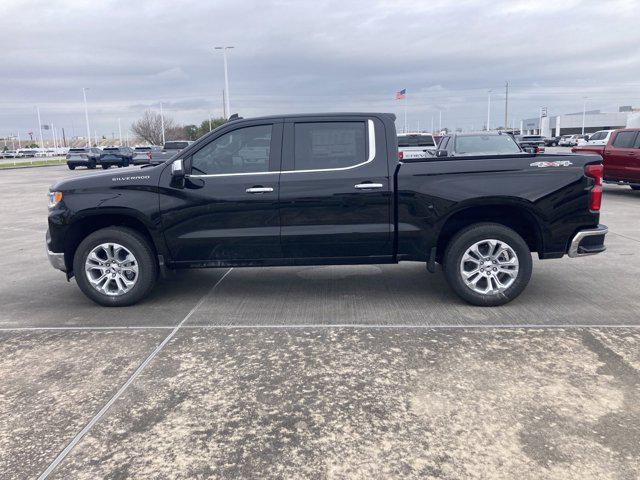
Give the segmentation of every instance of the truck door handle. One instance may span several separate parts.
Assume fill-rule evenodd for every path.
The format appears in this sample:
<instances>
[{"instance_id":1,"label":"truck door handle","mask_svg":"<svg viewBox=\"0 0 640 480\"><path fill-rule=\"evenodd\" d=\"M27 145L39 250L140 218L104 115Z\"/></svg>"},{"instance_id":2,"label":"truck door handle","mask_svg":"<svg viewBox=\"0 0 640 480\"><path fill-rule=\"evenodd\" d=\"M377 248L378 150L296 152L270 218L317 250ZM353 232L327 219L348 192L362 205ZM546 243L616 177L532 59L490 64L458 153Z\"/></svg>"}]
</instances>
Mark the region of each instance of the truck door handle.
<instances>
[{"instance_id":1,"label":"truck door handle","mask_svg":"<svg viewBox=\"0 0 640 480\"><path fill-rule=\"evenodd\" d=\"M252 187L246 189L246 193L259 194L273 192L274 189L270 187Z\"/></svg>"},{"instance_id":2,"label":"truck door handle","mask_svg":"<svg viewBox=\"0 0 640 480\"><path fill-rule=\"evenodd\" d=\"M379 183L360 183L353 186L357 189L376 189L383 188L383 184Z\"/></svg>"}]
</instances>

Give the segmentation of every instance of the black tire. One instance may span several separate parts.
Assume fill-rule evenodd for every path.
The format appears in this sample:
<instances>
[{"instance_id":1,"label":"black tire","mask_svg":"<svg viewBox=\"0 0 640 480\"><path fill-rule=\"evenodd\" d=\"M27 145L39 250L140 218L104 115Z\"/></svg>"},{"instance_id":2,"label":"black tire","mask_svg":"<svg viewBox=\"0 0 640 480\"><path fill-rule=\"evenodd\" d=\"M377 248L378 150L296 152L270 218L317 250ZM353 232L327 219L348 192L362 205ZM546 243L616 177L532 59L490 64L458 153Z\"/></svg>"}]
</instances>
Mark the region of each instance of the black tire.
<instances>
[{"instance_id":1,"label":"black tire","mask_svg":"<svg viewBox=\"0 0 640 480\"><path fill-rule=\"evenodd\" d=\"M640 190L640 184L638 185L630 185L630 188L635 191Z\"/></svg>"},{"instance_id":2,"label":"black tire","mask_svg":"<svg viewBox=\"0 0 640 480\"><path fill-rule=\"evenodd\" d=\"M102 169L103 169L105 170L110 168L110 166L108 165L102 165Z\"/></svg>"},{"instance_id":3,"label":"black tire","mask_svg":"<svg viewBox=\"0 0 640 480\"><path fill-rule=\"evenodd\" d=\"M153 249L145 237L133 229L122 227L108 227L92 233L81 242L74 255L73 266L76 282L84 294L95 302L103 306L118 307L133 305L148 295L152 289L158 276L158 266ZM127 292L117 296L110 296L95 289L90 283L85 272L85 261L90 252L98 245L111 242L117 243L123 246L133 254L138 264L138 274L136 282L132 288Z\"/></svg>"},{"instance_id":4,"label":"black tire","mask_svg":"<svg viewBox=\"0 0 640 480\"><path fill-rule=\"evenodd\" d=\"M75 165L68 165L68 168L71 170L75 170L76 166L75 168Z\"/></svg>"},{"instance_id":5,"label":"black tire","mask_svg":"<svg viewBox=\"0 0 640 480\"><path fill-rule=\"evenodd\" d=\"M479 306L496 306L505 304L516 298L526 287L530 279L532 271L532 262L531 253L526 243L518 233L511 229L502 225L494 223L480 223L469 226L457 233L449 242L444 255L443 268L446 280L456 294L469 303ZM487 239L494 239L504 242L511 247L517 258L519 266L517 275L512 284L502 292L481 294L473 290L465 284L460 268L462 258L466 251L477 242Z\"/></svg>"},{"instance_id":6,"label":"black tire","mask_svg":"<svg viewBox=\"0 0 640 480\"><path fill-rule=\"evenodd\" d=\"M91 169L96 169L96 164L97 163L93 162L89 164L88 168Z\"/></svg>"}]
</instances>

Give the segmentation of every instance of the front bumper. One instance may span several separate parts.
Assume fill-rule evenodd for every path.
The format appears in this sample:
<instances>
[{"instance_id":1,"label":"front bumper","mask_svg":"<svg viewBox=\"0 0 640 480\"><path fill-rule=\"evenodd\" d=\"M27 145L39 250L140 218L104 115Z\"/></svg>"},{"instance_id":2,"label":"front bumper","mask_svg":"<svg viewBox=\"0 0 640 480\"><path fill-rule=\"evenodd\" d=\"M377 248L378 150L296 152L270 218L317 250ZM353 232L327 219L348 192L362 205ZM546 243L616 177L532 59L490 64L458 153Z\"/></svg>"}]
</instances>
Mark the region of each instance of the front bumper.
<instances>
[{"instance_id":1,"label":"front bumper","mask_svg":"<svg viewBox=\"0 0 640 480\"><path fill-rule=\"evenodd\" d=\"M67 270L65 262L64 253L60 253L52 252L47 248L47 254L49 261L54 268L61 271L66 272Z\"/></svg>"},{"instance_id":2,"label":"front bumper","mask_svg":"<svg viewBox=\"0 0 640 480\"><path fill-rule=\"evenodd\" d=\"M573 258L597 254L605 251L606 247L604 243L605 236L608 232L608 228L604 225L598 225L597 228L581 230L576 233L570 243L568 252L568 256Z\"/></svg>"}]
</instances>

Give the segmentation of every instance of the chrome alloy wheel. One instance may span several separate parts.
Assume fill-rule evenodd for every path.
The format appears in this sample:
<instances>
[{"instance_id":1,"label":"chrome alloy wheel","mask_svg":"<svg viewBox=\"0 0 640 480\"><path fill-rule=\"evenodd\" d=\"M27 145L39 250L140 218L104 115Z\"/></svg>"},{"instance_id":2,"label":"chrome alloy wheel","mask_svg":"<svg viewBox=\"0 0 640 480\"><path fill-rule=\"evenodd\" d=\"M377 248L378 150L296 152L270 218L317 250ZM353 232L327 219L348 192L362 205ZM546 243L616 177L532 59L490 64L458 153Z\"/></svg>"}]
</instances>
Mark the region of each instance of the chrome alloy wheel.
<instances>
[{"instance_id":1,"label":"chrome alloy wheel","mask_svg":"<svg viewBox=\"0 0 640 480\"><path fill-rule=\"evenodd\" d=\"M118 296L128 293L135 285L138 278L138 263L134 255L125 247L116 243L102 243L91 250L86 259L85 264L85 273L90 284L99 292L111 296Z\"/></svg>"},{"instance_id":2,"label":"chrome alloy wheel","mask_svg":"<svg viewBox=\"0 0 640 480\"><path fill-rule=\"evenodd\" d=\"M465 284L473 291L482 295L501 293L508 289L515 281L518 275L519 267L518 258L513 248L503 241L494 239L486 239L475 243L466 250L460 262L460 273Z\"/></svg>"}]
</instances>

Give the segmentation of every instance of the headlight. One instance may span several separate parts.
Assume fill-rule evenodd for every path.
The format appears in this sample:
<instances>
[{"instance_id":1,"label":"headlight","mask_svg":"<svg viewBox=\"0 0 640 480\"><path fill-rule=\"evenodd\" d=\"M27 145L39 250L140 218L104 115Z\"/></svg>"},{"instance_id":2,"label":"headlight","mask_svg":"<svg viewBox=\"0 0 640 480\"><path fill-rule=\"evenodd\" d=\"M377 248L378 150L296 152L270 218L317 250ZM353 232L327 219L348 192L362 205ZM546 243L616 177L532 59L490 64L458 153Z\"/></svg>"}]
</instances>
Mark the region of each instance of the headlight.
<instances>
[{"instance_id":1,"label":"headlight","mask_svg":"<svg viewBox=\"0 0 640 480\"><path fill-rule=\"evenodd\" d=\"M49 191L49 199L48 206L49 208L53 208L62 200L63 196L62 192L53 191Z\"/></svg>"}]
</instances>

